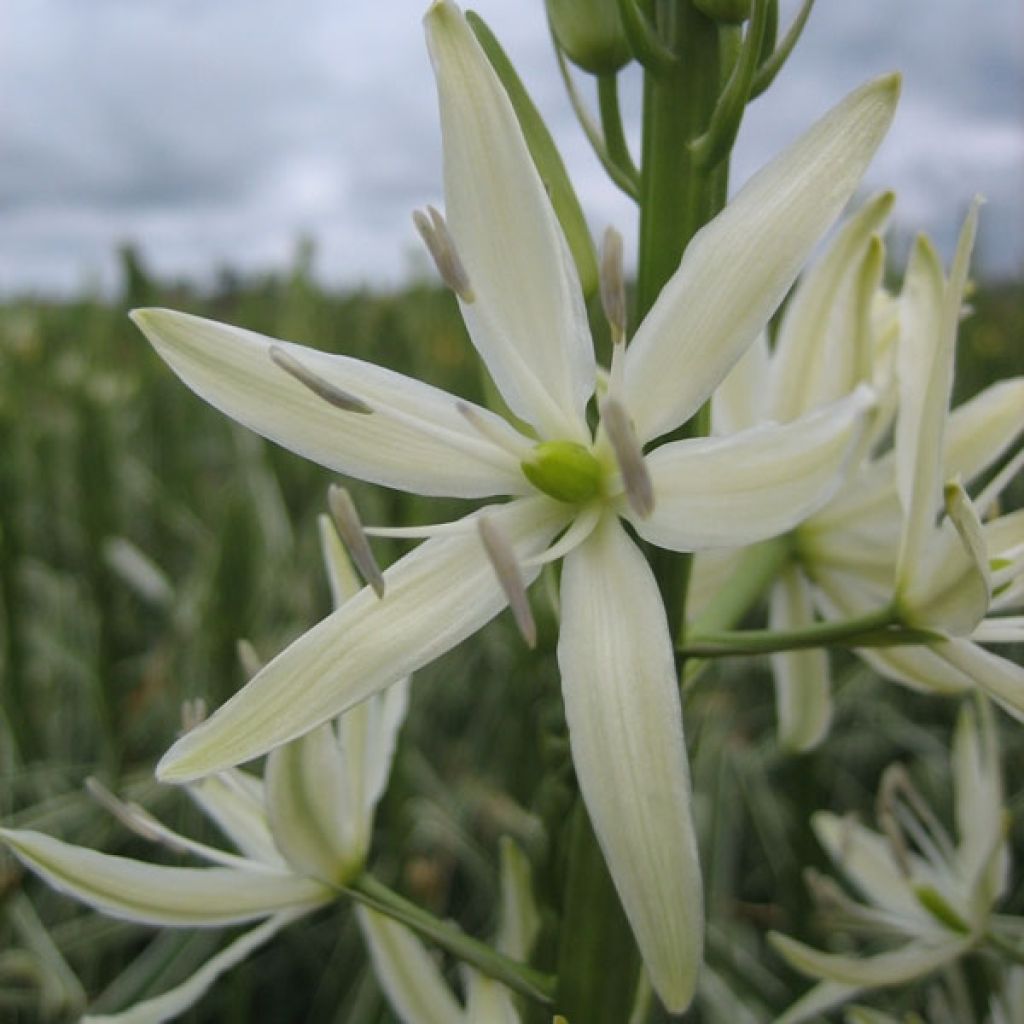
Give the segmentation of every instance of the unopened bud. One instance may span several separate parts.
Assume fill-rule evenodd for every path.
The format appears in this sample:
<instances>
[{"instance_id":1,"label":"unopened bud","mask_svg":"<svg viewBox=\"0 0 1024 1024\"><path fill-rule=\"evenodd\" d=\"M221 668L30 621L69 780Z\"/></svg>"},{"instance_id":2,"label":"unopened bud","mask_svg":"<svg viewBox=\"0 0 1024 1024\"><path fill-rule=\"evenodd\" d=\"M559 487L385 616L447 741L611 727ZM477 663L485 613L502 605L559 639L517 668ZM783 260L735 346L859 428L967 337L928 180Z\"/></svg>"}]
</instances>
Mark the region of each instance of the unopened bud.
<instances>
[{"instance_id":1,"label":"unopened bud","mask_svg":"<svg viewBox=\"0 0 1024 1024\"><path fill-rule=\"evenodd\" d=\"M631 60L631 53L621 21L617 0L547 0L547 10L553 33L561 49L576 65L595 75L615 73Z\"/></svg>"}]
</instances>

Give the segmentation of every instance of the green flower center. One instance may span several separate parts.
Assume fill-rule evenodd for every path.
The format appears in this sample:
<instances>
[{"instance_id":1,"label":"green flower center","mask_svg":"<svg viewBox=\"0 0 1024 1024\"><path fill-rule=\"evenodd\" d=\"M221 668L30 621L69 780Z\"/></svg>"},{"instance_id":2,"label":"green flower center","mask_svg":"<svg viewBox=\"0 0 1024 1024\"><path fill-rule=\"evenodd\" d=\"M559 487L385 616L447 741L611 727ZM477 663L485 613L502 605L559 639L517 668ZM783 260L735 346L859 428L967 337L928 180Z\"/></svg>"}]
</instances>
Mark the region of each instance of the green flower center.
<instances>
[{"instance_id":1,"label":"green flower center","mask_svg":"<svg viewBox=\"0 0 1024 1024\"><path fill-rule=\"evenodd\" d=\"M601 464L588 448L581 444L567 441L541 442L534 447L531 457L520 464L526 478L539 490L557 500L571 504L583 504L600 494L604 472Z\"/></svg>"}]
</instances>

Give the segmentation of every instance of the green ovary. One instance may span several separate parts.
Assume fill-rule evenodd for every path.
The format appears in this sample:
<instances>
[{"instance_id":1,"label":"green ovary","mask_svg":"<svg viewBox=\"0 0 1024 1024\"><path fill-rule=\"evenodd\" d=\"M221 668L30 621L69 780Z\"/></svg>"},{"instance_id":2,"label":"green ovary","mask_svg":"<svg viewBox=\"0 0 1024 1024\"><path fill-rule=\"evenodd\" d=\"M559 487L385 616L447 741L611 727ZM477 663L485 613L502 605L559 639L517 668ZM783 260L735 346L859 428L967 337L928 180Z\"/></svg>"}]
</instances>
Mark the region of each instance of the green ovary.
<instances>
[{"instance_id":1,"label":"green ovary","mask_svg":"<svg viewBox=\"0 0 1024 1024\"><path fill-rule=\"evenodd\" d=\"M551 441L538 444L534 447L531 458L522 462L521 467L526 478L539 490L557 500L571 504L582 504L601 494L604 472L601 464L588 448L578 443L566 441Z\"/></svg>"}]
</instances>

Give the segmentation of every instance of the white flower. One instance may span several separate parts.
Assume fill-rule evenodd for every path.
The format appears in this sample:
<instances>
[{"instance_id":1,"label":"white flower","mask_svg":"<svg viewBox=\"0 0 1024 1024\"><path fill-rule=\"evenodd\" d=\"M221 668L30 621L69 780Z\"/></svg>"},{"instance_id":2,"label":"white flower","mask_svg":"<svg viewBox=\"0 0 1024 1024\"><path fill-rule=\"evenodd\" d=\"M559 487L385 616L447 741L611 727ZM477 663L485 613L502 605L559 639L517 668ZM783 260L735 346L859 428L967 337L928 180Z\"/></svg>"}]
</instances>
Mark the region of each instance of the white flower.
<instances>
[{"instance_id":1,"label":"white flower","mask_svg":"<svg viewBox=\"0 0 1024 1024\"><path fill-rule=\"evenodd\" d=\"M770 356L764 341L753 347L715 395L713 408L719 429L740 430L769 417L783 419L815 407L867 376L885 397L873 434L882 436L896 413L895 445L876 457L866 445L862 464L847 476L838 494L791 533L792 558L771 591L771 627L788 631L811 625L816 613L837 621L894 606L903 623L950 637L925 646L863 648L858 653L882 675L926 691L957 694L979 686L1016 717L1024 717L1024 669L983 649L978 643L1019 642L1024 636L1024 623L1018 616L983 617L989 612L1007 612L1024 605L1024 516L1017 513L979 522L1022 463L1018 452L972 503L963 490L999 461L1024 431L1024 378L999 382L949 414L956 334L977 212L968 217L948 283L930 244L919 238L912 255L902 295L895 302L879 289L882 247L876 236L892 203L884 194L866 205L837 238L830 252L801 285L783 320L776 349ZM831 711L827 654L820 649L774 654L780 742L799 751L814 746L827 731ZM721 584L739 556L736 552L698 557L696 580L704 593Z\"/></svg>"},{"instance_id":2,"label":"white flower","mask_svg":"<svg viewBox=\"0 0 1024 1024\"><path fill-rule=\"evenodd\" d=\"M510 495L518 499L435 529L405 533L430 539L383 574L384 597L366 590L283 652L243 690L170 750L157 770L164 780L185 781L251 759L316 727L453 647L510 603L527 638L532 628L525 590L545 563L564 556L559 660L573 754L584 800L655 987L667 1006L678 1011L690 1001L700 957L702 925L700 877L689 807L689 784L671 636L651 570L619 520L625 518L646 541L678 551L746 543L790 529L831 495L871 400L863 391L788 426L760 428L724 441L703 439L666 443L645 456L643 446L691 418L766 323L816 242L847 201L892 118L899 82L893 75L858 89L750 182L727 208L698 234L626 351L618 345L595 435L585 416L598 376L582 297L567 245L506 96L457 7L438 1L425 18L439 93L445 156L446 220L435 211L417 221L447 282L456 290L473 342L511 410L536 433L529 438L493 414L391 371L169 311L137 311L134 319L177 374L204 399L262 434L337 471L420 494L472 497Z\"/></svg>"},{"instance_id":3,"label":"white flower","mask_svg":"<svg viewBox=\"0 0 1024 1024\"><path fill-rule=\"evenodd\" d=\"M191 797L240 852L230 853L192 840L169 829L136 805L122 803L93 782L93 791L131 830L215 866L202 868L161 866L78 847L33 831L0 829L0 839L31 869L56 888L109 915L144 924L165 927L216 927L263 919L263 923L231 942L193 975L173 989L116 1014L83 1018L93 1024L156 1024L179 1015L196 1002L218 978L299 917L337 899L339 887L363 868L369 846L374 811L386 785L398 730L406 712L408 682L404 680L340 718L271 753L263 780L233 767L188 786ZM358 589L356 578L329 522L321 519L321 536L332 592L339 605Z\"/></svg>"},{"instance_id":4,"label":"white flower","mask_svg":"<svg viewBox=\"0 0 1024 1024\"><path fill-rule=\"evenodd\" d=\"M783 935L772 934L773 945L796 970L822 981L782 1016L777 1024L794 1024L814 1017L868 989L905 983L921 978L975 948L1004 923L993 923L992 910L1005 892L1009 879L1009 850L996 735L989 703L979 698L976 711L966 704L959 717L952 753L955 822L959 840L956 845L898 766L886 773L879 800L881 833L823 811L811 820L819 841L856 889L863 902L854 901L826 879L816 882L819 896L852 931L902 943L891 950L862 957L817 951Z\"/></svg>"}]
</instances>

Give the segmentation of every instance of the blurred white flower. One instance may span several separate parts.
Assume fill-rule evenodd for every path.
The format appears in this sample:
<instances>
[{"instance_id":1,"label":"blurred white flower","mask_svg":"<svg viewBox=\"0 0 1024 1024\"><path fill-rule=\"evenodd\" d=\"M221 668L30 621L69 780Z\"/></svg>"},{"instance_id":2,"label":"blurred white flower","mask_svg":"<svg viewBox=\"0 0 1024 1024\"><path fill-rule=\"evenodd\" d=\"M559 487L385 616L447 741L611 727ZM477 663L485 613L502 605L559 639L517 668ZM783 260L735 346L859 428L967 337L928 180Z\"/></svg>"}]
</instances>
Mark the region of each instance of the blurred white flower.
<instances>
[{"instance_id":1,"label":"blurred white flower","mask_svg":"<svg viewBox=\"0 0 1024 1024\"><path fill-rule=\"evenodd\" d=\"M956 840L950 836L899 765L891 768L883 778L878 804L879 832L823 811L811 819L818 839L857 892L856 900L829 879L811 876L812 886L831 925L895 948L862 956L822 952L775 932L771 943L796 970L821 982L779 1018L778 1024L792 1024L813 1018L869 989L907 983L923 977L993 939L1019 947L1022 922L992 916L994 908L1006 891L1009 879L1008 815L1004 807L997 740L990 705L980 696L975 705L965 704L958 721L951 758Z\"/></svg>"},{"instance_id":2,"label":"blurred white flower","mask_svg":"<svg viewBox=\"0 0 1024 1024\"><path fill-rule=\"evenodd\" d=\"M160 927L221 927L264 918L263 923L231 942L188 979L171 990L116 1014L83 1018L93 1024L157 1024L185 1012L222 975L296 919L338 898L338 888L362 870L367 856L375 808L386 786L396 739L407 706L408 680L401 681L342 717L271 753L263 780L233 767L187 786L188 793L238 850L234 854L190 839L167 828L138 805L123 803L93 781L91 790L125 824L140 835L215 866L198 868L157 865L78 847L30 830L0 829L0 838L25 865L55 888L111 916ZM320 526L324 557L336 605L340 605L360 588L331 524L322 517Z\"/></svg>"}]
</instances>

